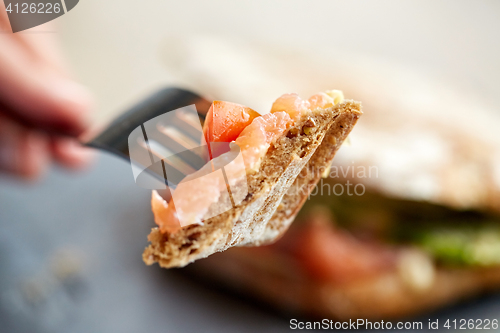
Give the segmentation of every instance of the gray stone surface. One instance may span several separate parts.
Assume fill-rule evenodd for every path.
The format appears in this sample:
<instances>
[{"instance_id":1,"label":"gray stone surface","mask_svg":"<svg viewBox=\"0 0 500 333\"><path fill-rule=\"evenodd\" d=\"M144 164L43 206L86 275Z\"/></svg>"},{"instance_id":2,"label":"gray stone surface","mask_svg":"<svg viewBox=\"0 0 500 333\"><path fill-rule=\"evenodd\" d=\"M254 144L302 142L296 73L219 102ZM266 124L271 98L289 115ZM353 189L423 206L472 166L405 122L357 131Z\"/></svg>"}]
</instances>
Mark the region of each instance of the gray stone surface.
<instances>
[{"instance_id":1,"label":"gray stone surface","mask_svg":"<svg viewBox=\"0 0 500 333\"><path fill-rule=\"evenodd\" d=\"M152 221L150 206L150 192L135 186L129 165L114 157L101 155L94 169L87 174L77 175L55 170L39 184L33 186L15 182L4 177L0 181L0 332L231 332L278 331L287 327L286 320L263 312L235 299L198 285L177 271L172 272L144 265L141 256ZM54 262L61 259L69 261L66 265L76 266L74 274L65 280L58 280Z\"/></svg>"},{"instance_id":2,"label":"gray stone surface","mask_svg":"<svg viewBox=\"0 0 500 333\"><path fill-rule=\"evenodd\" d=\"M150 192L135 186L128 164L114 157L102 154L91 172L76 175L55 169L41 183L29 185L4 178L0 179L0 332L18 332L271 332L289 331L289 318L223 293L198 284L178 270L169 271L143 265L141 256L152 221L149 202ZM469 318L494 318L500 314L500 297L492 296L418 319L427 324L428 318L454 319ZM59 278L61 267L69 272L66 277Z\"/></svg>"}]
</instances>

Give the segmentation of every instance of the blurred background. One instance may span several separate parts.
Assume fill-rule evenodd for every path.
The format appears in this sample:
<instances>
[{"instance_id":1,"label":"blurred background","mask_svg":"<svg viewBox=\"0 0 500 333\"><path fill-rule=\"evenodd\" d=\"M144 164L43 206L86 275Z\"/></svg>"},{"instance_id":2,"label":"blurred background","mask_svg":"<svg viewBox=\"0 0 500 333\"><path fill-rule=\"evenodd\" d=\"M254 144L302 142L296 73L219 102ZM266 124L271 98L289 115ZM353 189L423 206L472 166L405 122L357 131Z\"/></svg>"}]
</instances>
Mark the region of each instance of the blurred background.
<instances>
[{"instance_id":1,"label":"blurred background","mask_svg":"<svg viewBox=\"0 0 500 333\"><path fill-rule=\"evenodd\" d=\"M500 3L496 1L254 1L107 1L85 0L69 13L57 19L57 32L51 27L45 32L59 36L66 55L78 79L92 91L97 101L94 123L99 124L108 121L157 88L172 85L187 87L213 98L228 99L265 112L276 97L290 90L306 95L319 90L342 89L348 97L362 100L368 113L371 102L375 108L384 109L384 104L361 99L378 86L386 87L376 92L377 98L408 107L413 115L421 110L410 101L397 98L413 90L417 100L443 93L445 100L428 99L419 106L434 105L429 113L448 108L444 114L450 117L455 111L463 123L477 113L499 115L500 92L500 43L498 38ZM258 302L219 292L218 287L204 285L188 277L180 270L163 270L143 265L141 257L153 219L150 210L150 192L135 186L129 164L102 153L94 167L86 173L76 174L53 168L47 177L34 184L23 183L6 176L0 177L0 332L158 332L288 332L291 315L284 315ZM497 318L500 313L500 297L491 295L416 318L426 323L428 319ZM487 128L493 134L500 123L495 120L477 126Z\"/></svg>"},{"instance_id":2,"label":"blurred background","mask_svg":"<svg viewBox=\"0 0 500 333\"><path fill-rule=\"evenodd\" d=\"M102 4L88 0L80 3L76 12L58 19L60 34L69 58L80 80L94 91L99 103L98 117L108 116L125 108L151 90L164 85L176 83L176 78L164 64L170 52L177 53L176 46L168 42L173 38L187 38L191 36L208 35L228 40L238 45L237 41L267 43L279 48L305 51L310 54L319 54L335 60L335 54L351 54L375 58L425 71L461 85L465 91L477 92L490 103L498 103L500 84L498 79L500 46L496 39L499 5L496 1L467 2L445 1L412 1L402 4L392 1L270 1L193 1L171 2L147 1L140 5L109 1ZM212 51L214 59L226 50L214 47Z\"/></svg>"}]
</instances>

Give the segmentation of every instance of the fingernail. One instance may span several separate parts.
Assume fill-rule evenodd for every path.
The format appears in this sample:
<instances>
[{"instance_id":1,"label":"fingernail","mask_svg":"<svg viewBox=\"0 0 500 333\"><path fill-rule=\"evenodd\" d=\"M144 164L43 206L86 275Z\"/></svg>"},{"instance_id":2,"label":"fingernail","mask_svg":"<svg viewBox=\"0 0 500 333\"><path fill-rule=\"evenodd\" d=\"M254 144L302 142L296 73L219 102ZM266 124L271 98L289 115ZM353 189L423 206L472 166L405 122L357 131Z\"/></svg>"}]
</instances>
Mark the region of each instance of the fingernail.
<instances>
[{"instance_id":1,"label":"fingernail","mask_svg":"<svg viewBox=\"0 0 500 333\"><path fill-rule=\"evenodd\" d=\"M95 151L92 149L84 147L78 143L74 140L68 139L59 139L58 145L60 150L64 156L64 164L69 167L76 169L80 169L90 164L95 157Z\"/></svg>"},{"instance_id":2,"label":"fingernail","mask_svg":"<svg viewBox=\"0 0 500 333\"><path fill-rule=\"evenodd\" d=\"M81 145L73 141L71 141L69 145L68 149L70 153L77 163L76 167L81 167L86 165L90 163L90 161L94 158L95 154L94 150L89 148L84 147Z\"/></svg>"}]
</instances>

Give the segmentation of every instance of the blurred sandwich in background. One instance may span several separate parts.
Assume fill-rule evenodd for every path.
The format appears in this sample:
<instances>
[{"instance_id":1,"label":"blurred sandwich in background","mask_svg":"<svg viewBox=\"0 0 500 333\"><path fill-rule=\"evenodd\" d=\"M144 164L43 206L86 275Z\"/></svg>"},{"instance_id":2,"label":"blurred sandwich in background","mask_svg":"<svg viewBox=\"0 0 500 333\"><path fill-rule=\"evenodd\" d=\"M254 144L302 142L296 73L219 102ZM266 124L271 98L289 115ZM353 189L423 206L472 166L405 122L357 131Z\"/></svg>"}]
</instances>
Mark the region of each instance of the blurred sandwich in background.
<instances>
[{"instance_id":1,"label":"blurred sandwich in background","mask_svg":"<svg viewBox=\"0 0 500 333\"><path fill-rule=\"evenodd\" d=\"M364 116L350 135L351 144L341 148L330 170L324 170L325 179L319 183L289 231L275 244L258 248L234 248L201 261L188 268L198 276L208 277L230 288L273 305L284 311L310 316L335 319L378 318L395 318L429 311L500 287L500 137L497 133L500 117L489 109L481 98L406 68L358 57L323 58L292 50L276 49L198 37L168 42L169 48L177 50L164 59L171 71L177 70L180 83L223 99L238 100L254 108L266 109L267 97L283 91L306 94L326 86L342 87L346 95L363 102ZM250 95L260 100L247 100Z\"/></svg>"}]
</instances>

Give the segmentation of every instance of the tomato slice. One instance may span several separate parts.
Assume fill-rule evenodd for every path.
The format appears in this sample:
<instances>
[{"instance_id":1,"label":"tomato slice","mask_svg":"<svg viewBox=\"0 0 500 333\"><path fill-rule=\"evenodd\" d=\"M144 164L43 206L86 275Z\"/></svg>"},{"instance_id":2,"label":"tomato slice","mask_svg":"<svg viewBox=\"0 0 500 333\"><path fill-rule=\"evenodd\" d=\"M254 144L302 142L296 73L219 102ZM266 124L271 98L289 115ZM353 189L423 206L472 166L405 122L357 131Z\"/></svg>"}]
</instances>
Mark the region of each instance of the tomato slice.
<instances>
[{"instance_id":1,"label":"tomato slice","mask_svg":"<svg viewBox=\"0 0 500 333\"><path fill-rule=\"evenodd\" d=\"M234 103L222 101L214 101L211 106L207 114L203 128L203 132L206 142L210 145L211 142L233 142L239 135L256 117L260 116L259 113L248 107ZM210 152L211 158L215 157L217 154Z\"/></svg>"}]
</instances>

